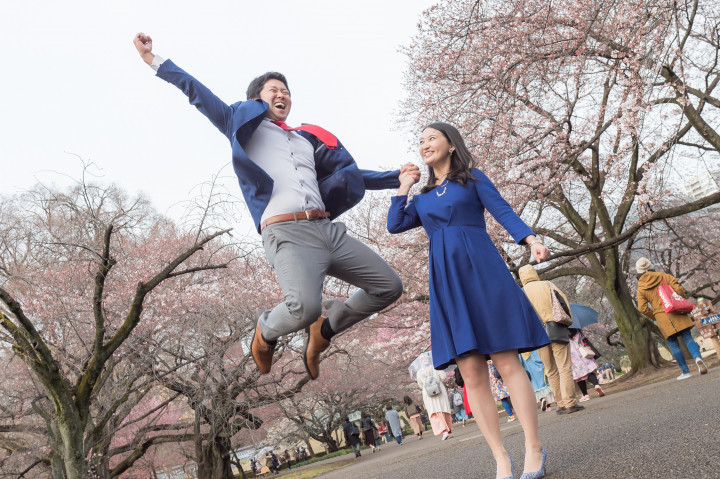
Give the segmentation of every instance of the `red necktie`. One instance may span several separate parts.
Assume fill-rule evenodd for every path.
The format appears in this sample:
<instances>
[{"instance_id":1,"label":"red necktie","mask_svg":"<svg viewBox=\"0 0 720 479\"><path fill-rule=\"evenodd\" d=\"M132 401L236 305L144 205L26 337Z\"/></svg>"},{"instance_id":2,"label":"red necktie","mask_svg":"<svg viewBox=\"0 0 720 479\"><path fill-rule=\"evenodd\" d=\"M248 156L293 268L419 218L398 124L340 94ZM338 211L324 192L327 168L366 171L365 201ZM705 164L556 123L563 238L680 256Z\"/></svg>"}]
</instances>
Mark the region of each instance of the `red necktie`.
<instances>
[{"instance_id":1,"label":"red necktie","mask_svg":"<svg viewBox=\"0 0 720 479\"><path fill-rule=\"evenodd\" d=\"M336 137L326 130L318 126L309 124L305 124L296 128L292 128L282 121L278 120L272 120L271 122L287 131L296 131L298 130L305 131L313 135L330 149L334 149L337 145L337 141Z\"/></svg>"}]
</instances>

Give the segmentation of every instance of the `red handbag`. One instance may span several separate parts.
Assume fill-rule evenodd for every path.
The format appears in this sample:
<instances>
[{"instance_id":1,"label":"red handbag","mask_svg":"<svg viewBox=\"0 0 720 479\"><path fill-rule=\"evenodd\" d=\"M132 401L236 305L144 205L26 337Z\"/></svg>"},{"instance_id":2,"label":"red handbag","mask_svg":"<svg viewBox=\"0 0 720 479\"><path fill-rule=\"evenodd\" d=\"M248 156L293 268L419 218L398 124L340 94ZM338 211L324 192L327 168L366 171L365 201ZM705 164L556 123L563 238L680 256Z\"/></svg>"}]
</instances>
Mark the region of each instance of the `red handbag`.
<instances>
[{"instance_id":1,"label":"red handbag","mask_svg":"<svg viewBox=\"0 0 720 479\"><path fill-rule=\"evenodd\" d=\"M657 288L657 292L661 300L666 313L679 314L679 315L688 314L695 308L695 305L678 294L667 282L664 277L662 279L662 284Z\"/></svg>"}]
</instances>

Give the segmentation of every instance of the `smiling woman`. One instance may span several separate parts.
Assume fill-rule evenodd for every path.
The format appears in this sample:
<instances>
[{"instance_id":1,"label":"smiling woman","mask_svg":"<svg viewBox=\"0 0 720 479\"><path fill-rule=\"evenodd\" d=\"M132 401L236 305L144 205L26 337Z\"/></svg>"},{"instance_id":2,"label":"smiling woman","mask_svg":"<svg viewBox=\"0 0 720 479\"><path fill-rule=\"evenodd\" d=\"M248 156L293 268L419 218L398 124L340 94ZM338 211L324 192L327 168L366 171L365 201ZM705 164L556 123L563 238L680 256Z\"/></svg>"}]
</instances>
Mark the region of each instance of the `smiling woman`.
<instances>
[{"instance_id":1,"label":"smiling woman","mask_svg":"<svg viewBox=\"0 0 720 479\"><path fill-rule=\"evenodd\" d=\"M423 161L428 165L429 177L427 185L409 201L407 195L417 180L404 173L399 176L401 185L389 208L387 223L390 233L400 233L422 225L429 238L429 277L431 344L434 367L441 370L455 362L461 371L471 408L497 462L497 477L512 477L511 461L502 443L496 407L490 389L486 359L492 358L509 391L526 437L525 473L536 479L543 476L546 453L539 441L535 396L530 382L518 358L518 352L532 351L548 344L549 340L533 307L515 281L485 228L485 208L506 229L517 243L528 245L534 258L541 262L548 257L549 251L505 201L487 176L474 166L475 162L457 128L445 123L432 123L422 131L419 150Z\"/></svg>"}]
</instances>

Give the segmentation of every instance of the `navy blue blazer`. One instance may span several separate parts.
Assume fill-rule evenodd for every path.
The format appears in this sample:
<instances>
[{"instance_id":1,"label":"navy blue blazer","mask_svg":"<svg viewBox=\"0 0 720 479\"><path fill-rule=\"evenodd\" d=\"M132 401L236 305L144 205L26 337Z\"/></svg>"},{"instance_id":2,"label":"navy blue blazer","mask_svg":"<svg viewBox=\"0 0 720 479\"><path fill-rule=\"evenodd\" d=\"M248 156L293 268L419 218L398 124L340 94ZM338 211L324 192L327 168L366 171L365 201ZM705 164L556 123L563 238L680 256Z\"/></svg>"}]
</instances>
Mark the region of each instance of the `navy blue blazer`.
<instances>
[{"instance_id":1,"label":"navy blue blazer","mask_svg":"<svg viewBox=\"0 0 720 479\"><path fill-rule=\"evenodd\" d=\"M158 69L157 76L174 85L184 92L191 103L212 122L230 141L232 152L232 163L248 208L259 233L261 217L271 197L274 182L268 174L248 157L243 147L266 115L269 105L260 99L238 102L228 106L197 80L169 60L165 60ZM383 172L359 169L352 157L339 141L337 147L331 150L310 133L297 131L313 145L315 166L321 198L332 220L360 202L366 189L377 190L399 187L399 170Z\"/></svg>"}]
</instances>

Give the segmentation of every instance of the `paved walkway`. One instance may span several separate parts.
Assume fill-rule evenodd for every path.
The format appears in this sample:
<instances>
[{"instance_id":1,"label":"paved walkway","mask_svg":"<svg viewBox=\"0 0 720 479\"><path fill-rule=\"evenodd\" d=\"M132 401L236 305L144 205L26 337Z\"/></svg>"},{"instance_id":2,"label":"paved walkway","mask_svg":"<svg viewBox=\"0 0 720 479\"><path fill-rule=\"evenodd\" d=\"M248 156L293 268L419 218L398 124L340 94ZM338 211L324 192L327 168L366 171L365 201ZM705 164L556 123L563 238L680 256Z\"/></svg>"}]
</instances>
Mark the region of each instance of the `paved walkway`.
<instances>
[{"instance_id":1,"label":"paved walkway","mask_svg":"<svg viewBox=\"0 0 720 479\"><path fill-rule=\"evenodd\" d=\"M547 477L555 479L588 478L639 478L720 479L720 454L718 441L720 424L720 368L714 366L707 375L694 374L692 378L682 381L670 379L597 398L592 392L592 399L584 403L586 411L560 416L553 412L538 412L541 438L549 453ZM347 467L318 476L323 479L376 478L408 479L439 478L494 478L494 465L490 452L474 423L469 423L466 428L456 426L453 439L442 441L428 432L423 440L407 437L402 446L395 444L383 445L381 451L373 454L365 451ZM516 479L520 475L524 453L522 431L518 421L506 424L504 415L500 420L506 447L517 463ZM334 460L348 460L346 456Z\"/></svg>"}]
</instances>

